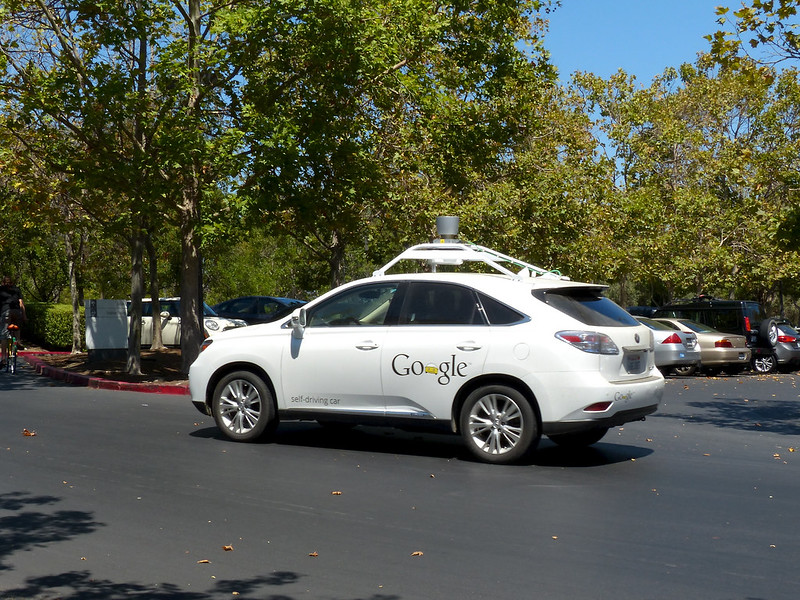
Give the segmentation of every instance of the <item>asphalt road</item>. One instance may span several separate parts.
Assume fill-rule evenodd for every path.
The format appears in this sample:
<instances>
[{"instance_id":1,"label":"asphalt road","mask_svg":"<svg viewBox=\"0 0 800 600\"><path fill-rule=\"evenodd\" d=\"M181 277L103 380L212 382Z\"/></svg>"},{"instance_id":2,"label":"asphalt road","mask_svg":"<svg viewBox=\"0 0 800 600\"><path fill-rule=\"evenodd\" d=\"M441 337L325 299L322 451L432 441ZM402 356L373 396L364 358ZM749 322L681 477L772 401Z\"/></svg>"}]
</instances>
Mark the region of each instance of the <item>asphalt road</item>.
<instances>
[{"instance_id":1,"label":"asphalt road","mask_svg":"<svg viewBox=\"0 0 800 600\"><path fill-rule=\"evenodd\" d=\"M457 438L372 429L333 435L313 424L286 424L273 443L250 445L229 442L182 397L72 388L23 371L0 379L0 597L72 600L130 598L197 600L224 598L283 600L518 599L614 599L793 600L800 595L800 393L797 376L670 379L661 411L647 420L615 429L593 449L571 454L544 440L531 465L498 467L470 461Z\"/></svg>"}]
</instances>

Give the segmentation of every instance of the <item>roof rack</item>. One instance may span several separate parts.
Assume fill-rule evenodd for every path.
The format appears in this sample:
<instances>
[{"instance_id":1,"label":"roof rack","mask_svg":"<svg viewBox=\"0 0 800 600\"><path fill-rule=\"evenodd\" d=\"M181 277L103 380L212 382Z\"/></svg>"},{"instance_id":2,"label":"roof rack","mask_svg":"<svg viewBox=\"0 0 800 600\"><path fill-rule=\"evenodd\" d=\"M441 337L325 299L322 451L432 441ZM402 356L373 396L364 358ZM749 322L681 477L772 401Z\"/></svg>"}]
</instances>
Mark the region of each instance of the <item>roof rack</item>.
<instances>
[{"instance_id":1,"label":"roof rack","mask_svg":"<svg viewBox=\"0 0 800 600\"><path fill-rule=\"evenodd\" d=\"M448 241L444 239L438 242L416 245L407 249L381 268L373 272L373 276L385 276L388 270L399 262L405 260L421 260L426 262L435 273L437 266L458 266L468 262L481 263L489 266L497 271L514 279L520 279L535 277L541 277L565 280L570 279L556 270L548 270L479 245L467 242ZM519 270L514 271L509 266Z\"/></svg>"}]
</instances>

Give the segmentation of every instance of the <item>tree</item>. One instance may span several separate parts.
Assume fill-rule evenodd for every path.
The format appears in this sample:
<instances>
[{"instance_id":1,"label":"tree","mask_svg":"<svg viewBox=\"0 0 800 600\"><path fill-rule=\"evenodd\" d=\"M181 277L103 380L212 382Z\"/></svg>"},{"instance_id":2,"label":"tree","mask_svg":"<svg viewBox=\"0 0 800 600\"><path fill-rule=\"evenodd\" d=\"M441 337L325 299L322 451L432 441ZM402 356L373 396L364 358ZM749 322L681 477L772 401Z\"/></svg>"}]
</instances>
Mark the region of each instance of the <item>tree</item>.
<instances>
[{"instance_id":1,"label":"tree","mask_svg":"<svg viewBox=\"0 0 800 600\"><path fill-rule=\"evenodd\" d=\"M120 0L102 4L11 0L0 4L3 25L0 31L0 50L6 70L0 89L2 108L12 129L22 141L35 131L41 145L28 145L28 153L40 152L39 161L62 176L71 193L64 196L95 218L102 214L104 227L128 240L131 254L131 298L132 310L128 370L139 371L140 314L143 285L143 257L147 232L165 225L179 227L182 252L182 353L185 371L196 356L202 339L201 312L201 204L207 191L230 175L229 167L237 171L228 153L219 151L229 130L225 123L227 100L235 78L218 46L208 41L215 33L211 26L219 6L194 0L183 3L163 0Z\"/></svg>"},{"instance_id":2,"label":"tree","mask_svg":"<svg viewBox=\"0 0 800 600\"><path fill-rule=\"evenodd\" d=\"M552 81L555 75L545 60L538 37L539 11L548 2L504 0L498 2L433 4L425 0L363 2L359 0L288 1L279 3L253 4L231 12L225 26L235 36L232 57L247 81L243 95L242 126L251 152L250 175L244 192L255 210L264 212L280 232L292 236L329 264L331 286L343 282L348 248L367 246L376 257L384 252L386 240L400 240L422 219L429 228L434 207L466 205L470 193L493 175L513 143L524 136L524 124L517 109L543 81Z\"/></svg>"}]
</instances>

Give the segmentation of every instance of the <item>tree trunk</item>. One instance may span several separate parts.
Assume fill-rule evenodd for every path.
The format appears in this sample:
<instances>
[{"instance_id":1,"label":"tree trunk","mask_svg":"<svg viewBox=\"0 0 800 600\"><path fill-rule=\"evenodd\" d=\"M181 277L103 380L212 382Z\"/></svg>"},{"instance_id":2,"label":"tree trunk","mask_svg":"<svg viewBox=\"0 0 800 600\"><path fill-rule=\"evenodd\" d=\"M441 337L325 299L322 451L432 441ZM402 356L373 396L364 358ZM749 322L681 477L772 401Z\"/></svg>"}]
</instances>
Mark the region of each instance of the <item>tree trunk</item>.
<instances>
[{"instance_id":1,"label":"tree trunk","mask_svg":"<svg viewBox=\"0 0 800 600\"><path fill-rule=\"evenodd\" d=\"M329 260L331 289L336 288L344 283L345 275L344 271L345 267L345 245L339 232L334 230L331 235L331 254Z\"/></svg>"},{"instance_id":2,"label":"tree trunk","mask_svg":"<svg viewBox=\"0 0 800 600\"><path fill-rule=\"evenodd\" d=\"M182 358L181 371L188 374L190 366L198 356L203 338L202 316L203 310L201 282L200 232L200 203L202 194L200 175L202 171L201 159L198 152L192 152L191 161L187 166L189 171L184 184L182 203L180 209L180 230L182 255L181 276L181 350ZM188 66L191 85L187 101L187 111L190 117L190 122L200 128L200 65L199 44L201 40L201 13L199 0L190 0L188 4Z\"/></svg>"},{"instance_id":3,"label":"tree trunk","mask_svg":"<svg viewBox=\"0 0 800 600\"><path fill-rule=\"evenodd\" d=\"M77 275L78 265L82 252L82 238L79 243L79 247L76 252L70 233L65 235L65 244L68 263L70 295L72 308L72 344L71 353L77 353L81 351L81 341L80 298Z\"/></svg>"},{"instance_id":4,"label":"tree trunk","mask_svg":"<svg viewBox=\"0 0 800 600\"><path fill-rule=\"evenodd\" d=\"M181 333L182 373L188 373L190 366L199 355L200 347L204 337L202 323L203 306L201 288L201 266L200 243L197 225L199 221L199 191L195 185L184 191L184 202L181 209L181 242L182 254L181 277Z\"/></svg>"},{"instance_id":5,"label":"tree trunk","mask_svg":"<svg viewBox=\"0 0 800 600\"><path fill-rule=\"evenodd\" d=\"M164 350L161 321L159 317L161 311L159 297L158 273L157 266L158 266L156 250L151 236L148 232L145 236L145 245L148 257L149 269L149 286L153 316L152 321L152 335L151 350Z\"/></svg>"},{"instance_id":6,"label":"tree trunk","mask_svg":"<svg viewBox=\"0 0 800 600\"><path fill-rule=\"evenodd\" d=\"M131 249L131 303L128 342L127 365L126 372L133 375L141 375L141 352L140 348L141 342L142 302L144 285L143 274L143 233L138 229L132 235L129 241Z\"/></svg>"}]
</instances>

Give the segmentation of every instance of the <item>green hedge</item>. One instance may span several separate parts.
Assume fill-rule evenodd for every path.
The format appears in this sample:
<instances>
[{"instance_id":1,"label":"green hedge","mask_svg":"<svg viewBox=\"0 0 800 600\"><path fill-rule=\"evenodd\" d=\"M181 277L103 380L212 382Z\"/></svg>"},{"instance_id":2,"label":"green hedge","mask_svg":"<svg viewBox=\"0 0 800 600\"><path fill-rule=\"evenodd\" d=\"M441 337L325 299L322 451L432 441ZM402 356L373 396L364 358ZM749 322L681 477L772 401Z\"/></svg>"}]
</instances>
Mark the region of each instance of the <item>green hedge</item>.
<instances>
[{"instance_id":1,"label":"green hedge","mask_svg":"<svg viewBox=\"0 0 800 600\"><path fill-rule=\"evenodd\" d=\"M47 349L63 349L68 350L72 348L72 305L34 302L26 303L27 322L22 326L22 336L23 340L40 345ZM85 348L85 329L84 310L82 306L80 310L81 316L81 349Z\"/></svg>"}]
</instances>

